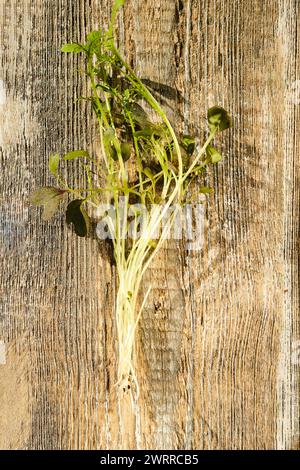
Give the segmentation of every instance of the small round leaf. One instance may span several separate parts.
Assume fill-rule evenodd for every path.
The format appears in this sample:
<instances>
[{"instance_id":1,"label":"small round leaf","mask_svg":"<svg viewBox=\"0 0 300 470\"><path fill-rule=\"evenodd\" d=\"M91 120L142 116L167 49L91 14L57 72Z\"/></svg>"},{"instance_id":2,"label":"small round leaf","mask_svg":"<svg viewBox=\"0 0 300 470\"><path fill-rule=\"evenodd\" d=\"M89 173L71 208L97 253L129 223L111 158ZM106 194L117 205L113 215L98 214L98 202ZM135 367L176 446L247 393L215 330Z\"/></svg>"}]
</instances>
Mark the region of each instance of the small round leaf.
<instances>
[{"instance_id":1,"label":"small round leaf","mask_svg":"<svg viewBox=\"0 0 300 470\"><path fill-rule=\"evenodd\" d=\"M209 145L208 144L206 151L206 153L210 161L210 163L217 163L222 160L222 156L213 146Z\"/></svg>"},{"instance_id":2,"label":"small round leaf","mask_svg":"<svg viewBox=\"0 0 300 470\"><path fill-rule=\"evenodd\" d=\"M123 161L127 161L130 158L131 154L131 147L129 143L125 142L121 144L121 153Z\"/></svg>"},{"instance_id":3,"label":"small round leaf","mask_svg":"<svg viewBox=\"0 0 300 470\"><path fill-rule=\"evenodd\" d=\"M89 230L90 222L89 217L83 207L82 208L83 199L76 199L68 204L66 214L66 218L67 224L73 223L74 229L76 234L81 237L85 237Z\"/></svg>"},{"instance_id":4,"label":"small round leaf","mask_svg":"<svg viewBox=\"0 0 300 470\"><path fill-rule=\"evenodd\" d=\"M183 135L181 142L182 146L184 147L186 151L190 156L194 153L196 145L195 138L189 135Z\"/></svg>"},{"instance_id":5,"label":"small round leaf","mask_svg":"<svg viewBox=\"0 0 300 470\"><path fill-rule=\"evenodd\" d=\"M207 117L209 125L210 130L212 131L216 129L223 131L227 129L232 126L231 119L231 118L227 112L224 108L218 106L214 106L208 110Z\"/></svg>"}]
</instances>

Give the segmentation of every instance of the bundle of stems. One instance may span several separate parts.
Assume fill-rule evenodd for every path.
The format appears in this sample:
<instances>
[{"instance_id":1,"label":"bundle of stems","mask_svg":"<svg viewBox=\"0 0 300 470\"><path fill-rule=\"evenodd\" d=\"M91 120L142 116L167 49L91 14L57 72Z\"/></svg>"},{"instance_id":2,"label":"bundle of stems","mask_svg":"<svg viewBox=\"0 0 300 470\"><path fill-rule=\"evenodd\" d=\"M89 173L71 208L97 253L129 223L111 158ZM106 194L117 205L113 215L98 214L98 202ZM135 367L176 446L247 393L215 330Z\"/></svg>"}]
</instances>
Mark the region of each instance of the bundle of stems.
<instances>
[{"instance_id":1,"label":"bundle of stems","mask_svg":"<svg viewBox=\"0 0 300 470\"><path fill-rule=\"evenodd\" d=\"M117 0L114 4L108 31L99 30L88 33L85 44L73 43L62 46L62 52L81 53L85 55L85 71L90 83L91 94L83 99L91 103L99 126L100 146L99 156L93 157L85 150L76 150L62 155L50 155L49 168L57 180L59 187L45 187L35 191L30 198L33 204L44 206L44 218L48 220L68 193L74 198L68 205L66 212L67 223L73 223L77 235L86 236L90 230L90 218L85 208L87 204L97 209L102 203L114 206L114 216L105 215L113 250L118 280L115 316L118 338L118 364L117 383L121 389L133 388L137 397L139 392L138 382L133 363L133 351L136 328L150 292L150 286L140 304L138 298L142 279L153 258L160 249L175 218L176 210L186 202L187 193L191 183L200 179L208 165L221 161L221 156L211 143L218 132L230 127L230 118L225 110L216 105L207 112L209 132L205 142L200 149L194 137L187 135L177 135L163 108L150 90L120 55L115 43L114 26L117 13L126 0ZM80 188L73 187L60 176L59 167L63 161L68 162L76 160L82 166L86 184ZM200 185L199 192L209 192L210 188ZM150 209L141 214L140 206ZM149 117L149 109L156 119ZM132 236L127 238L131 226Z\"/></svg>"}]
</instances>

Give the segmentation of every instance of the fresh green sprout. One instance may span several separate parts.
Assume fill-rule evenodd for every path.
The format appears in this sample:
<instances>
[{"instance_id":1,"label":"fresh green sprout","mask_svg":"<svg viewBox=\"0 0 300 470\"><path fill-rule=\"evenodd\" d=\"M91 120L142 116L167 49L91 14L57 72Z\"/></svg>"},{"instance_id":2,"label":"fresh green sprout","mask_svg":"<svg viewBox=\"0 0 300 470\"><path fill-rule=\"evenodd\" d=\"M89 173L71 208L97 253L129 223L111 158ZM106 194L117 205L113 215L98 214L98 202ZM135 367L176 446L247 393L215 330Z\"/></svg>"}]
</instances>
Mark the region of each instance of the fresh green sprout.
<instances>
[{"instance_id":1,"label":"fresh green sprout","mask_svg":"<svg viewBox=\"0 0 300 470\"><path fill-rule=\"evenodd\" d=\"M44 206L43 219L50 219L68 193L74 199L67 205L66 222L74 225L75 233L81 237L87 236L91 229L90 218L85 208L90 205L96 209L101 203L114 204L116 216L116 227L110 222L110 228L118 279L118 290L116 302L116 323L118 335L118 374L117 383L122 389L135 388L136 398L139 392L138 383L133 364L133 351L136 328L150 291L150 287L138 308L138 295L143 275L157 252L161 248L167 232L174 219L174 211L170 216L158 239L154 241L154 236L172 204L182 206L187 200L187 193L192 181L197 181L208 165L219 162L222 157L212 144L217 133L230 127L231 119L226 111L218 106L209 109L207 114L209 134L201 149L197 151L195 138L188 135L178 136L161 106L141 80L121 56L114 42L114 24L118 11L126 0L117 0L114 4L108 31L96 30L87 35L85 44L65 44L61 50L67 53L82 53L85 57L85 71L90 83L91 94L84 99L90 102L99 125L100 151L98 156L92 156L85 150L76 150L61 156L57 154L50 156L49 169L58 182L58 188L47 187L36 190L31 197L32 204ZM67 163L76 160L83 167L86 185L80 188L72 188L60 175L59 168L63 160ZM149 206L156 203L143 227L141 236L128 240L125 235L132 218L137 230L139 213L131 210L133 202ZM157 123L152 123L143 107L145 102L157 116ZM210 193L212 188L199 185L199 193ZM129 177L129 167L134 168L135 178L133 182ZM162 210L157 207L157 203L161 204Z\"/></svg>"}]
</instances>

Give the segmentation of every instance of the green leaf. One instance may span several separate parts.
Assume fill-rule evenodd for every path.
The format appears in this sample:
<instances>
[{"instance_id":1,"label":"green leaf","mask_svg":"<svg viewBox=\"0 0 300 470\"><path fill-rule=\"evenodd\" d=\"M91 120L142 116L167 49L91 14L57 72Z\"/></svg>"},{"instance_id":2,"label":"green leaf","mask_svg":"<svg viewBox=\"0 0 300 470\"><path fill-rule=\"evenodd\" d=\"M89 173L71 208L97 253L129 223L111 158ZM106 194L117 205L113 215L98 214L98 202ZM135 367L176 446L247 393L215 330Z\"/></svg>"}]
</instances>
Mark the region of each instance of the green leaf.
<instances>
[{"instance_id":1,"label":"green leaf","mask_svg":"<svg viewBox=\"0 0 300 470\"><path fill-rule=\"evenodd\" d=\"M105 149L108 155L115 161L119 160L118 159L118 157L117 152L115 148L114 143L116 140L116 138L114 130L111 128L110 128L106 130L103 136Z\"/></svg>"},{"instance_id":2,"label":"green leaf","mask_svg":"<svg viewBox=\"0 0 300 470\"><path fill-rule=\"evenodd\" d=\"M81 237L85 237L89 231L90 221L89 217L83 207L82 208L83 199L76 199L69 203L67 207L66 216L66 220L68 224L73 223L76 234Z\"/></svg>"},{"instance_id":3,"label":"green leaf","mask_svg":"<svg viewBox=\"0 0 300 470\"><path fill-rule=\"evenodd\" d=\"M121 143L120 149L121 147L121 152L122 160L125 162L130 158L131 154L131 148L130 144L125 142L126 143ZM114 161L118 161L119 160L117 151L114 144L112 143L106 147L106 149L110 156Z\"/></svg>"},{"instance_id":4,"label":"green leaf","mask_svg":"<svg viewBox=\"0 0 300 470\"><path fill-rule=\"evenodd\" d=\"M104 83L98 83L96 86L96 88L99 88L105 92L107 92L107 93L112 91L112 88L108 85Z\"/></svg>"},{"instance_id":5,"label":"green leaf","mask_svg":"<svg viewBox=\"0 0 300 470\"><path fill-rule=\"evenodd\" d=\"M203 187L200 187L199 192L203 194L208 194L213 192L213 189L209 187L205 186L201 186Z\"/></svg>"},{"instance_id":6,"label":"green leaf","mask_svg":"<svg viewBox=\"0 0 300 470\"><path fill-rule=\"evenodd\" d=\"M84 51L84 47L81 45L77 43L70 43L63 45L61 48L61 52L70 53L79 53Z\"/></svg>"},{"instance_id":7,"label":"green leaf","mask_svg":"<svg viewBox=\"0 0 300 470\"><path fill-rule=\"evenodd\" d=\"M152 126L151 123L148 123L148 126L134 133L134 136L137 138L143 138L148 139L152 137L152 136L156 136L159 137L164 135L164 133L163 129L153 124Z\"/></svg>"},{"instance_id":8,"label":"green leaf","mask_svg":"<svg viewBox=\"0 0 300 470\"><path fill-rule=\"evenodd\" d=\"M114 141L115 137L115 131L110 126L105 132L103 136L105 145L111 144Z\"/></svg>"},{"instance_id":9,"label":"green leaf","mask_svg":"<svg viewBox=\"0 0 300 470\"><path fill-rule=\"evenodd\" d=\"M97 41L101 41L102 39L102 32L98 30L94 31L92 31L87 35L86 40L91 43Z\"/></svg>"},{"instance_id":10,"label":"green leaf","mask_svg":"<svg viewBox=\"0 0 300 470\"><path fill-rule=\"evenodd\" d=\"M186 149L181 145L179 145L180 152L183 165L185 168L187 164L188 165L190 158L189 158L190 156ZM177 167L178 165L178 154L176 148L174 148L171 155L171 160Z\"/></svg>"},{"instance_id":11,"label":"green leaf","mask_svg":"<svg viewBox=\"0 0 300 470\"><path fill-rule=\"evenodd\" d=\"M182 145L185 149L187 153L191 156L194 152L196 144L195 139L195 138L189 135L183 135L181 142Z\"/></svg>"},{"instance_id":12,"label":"green leaf","mask_svg":"<svg viewBox=\"0 0 300 470\"><path fill-rule=\"evenodd\" d=\"M154 177L153 173L149 167L147 167L143 169L143 172L147 177L148 178L152 181L154 178Z\"/></svg>"},{"instance_id":13,"label":"green leaf","mask_svg":"<svg viewBox=\"0 0 300 470\"><path fill-rule=\"evenodd\" d=\"M57 172L60 161L60 155L58 154L52 154L54 155L50 155L49 160L49 169L52 174L56 177L58 176L58 172Z\"/></svg>"},{"instance_id":14,"label":"green leaf","mask_svg":"<svg viewBox=\"0 0 300 470\"><path fill-rule=\"evenodd\" d=\"M123 161L127 161L130 158L131 154L131 145L129 143L125 142L121 144L121 153Z\"/></svg>"},{"instance_id":15,"label":"green leaf","mask_svg":"<svg viewBox=\"0 0 300 470\"><path fill-rule=\"evenodd\" d=\"M134 120L140 127L144 127L151 126L152 124L149 118L149 117L142 107L137 103L134 102L129 104L128 108Z\"/></svg>"},{"instance_id":16,"label":"green leaf","mask_svg":"<svg viewBox=\"0 0 300 470\"><path fill-rule=\"evenodd\" d=\"M213 146L209 145L208 144L206 151L206 153L209 158L211 163L217 163L222 160L222 156Z\"/></svg>"},{"instance_id":17,"label":"green leaf","mask_svg":"<svg viewBox=\"0 0 300 470\"><path fill-rule=\"evenodd\" d=\"M231 120L231 118L227 112L224 108L218 106L214 106L208 110L207 117L209 125L210 131L217 129L221 131L228 129L232 125Z\"/></svg>"},{"instance_id":18,"label":"green leaf","mask_svg":"<svg viewBox=\"0 0 300 470\"><path fill-rule=\"evenodd\" d=\"M65 154L63 158L65 160L71 160L82 157L88 157L89 155L87 151L83 150L75 150L77 151L72 151Z\"/></svg>"},{"instance_id":19,"label":"green leaf","mask_svg":"<svg viewBox=\"0 0 300 470\"><path fill-rule=\"evenodd\" d=\"M112 144L111 144L106 147L106 150L108 154L114 161L118 161L118 154L116 150L114 145Z\"/></svg>"},{"instance_id":20,"label":"green leaf","mask_svg":"<svg viewBox=\"0 0 300 470\"><path fill-rule=\"evenodd\" d=\"M66 191L52 187L45 187L35 190L30 196L30 200L31 204L38 206L43 206L44 208L42 216L43 220L48 220L53 216L57 209L59 205L62 201Z\"/></svg>"},{"instance_id":21,"label":"green leaf","mask_svg":"<svg viewBox=\"0 0 300 470\"><path fill-rule=\"evenodd\" d=\"M99 61L103 62L102 51L103 39L103 35L102 31L97 30L99 31L93 31L88 34L86 38L87 42L87 46L85 47L86 51L92 53L96 54L98 63Z\"/></svg>"}]
</instances>

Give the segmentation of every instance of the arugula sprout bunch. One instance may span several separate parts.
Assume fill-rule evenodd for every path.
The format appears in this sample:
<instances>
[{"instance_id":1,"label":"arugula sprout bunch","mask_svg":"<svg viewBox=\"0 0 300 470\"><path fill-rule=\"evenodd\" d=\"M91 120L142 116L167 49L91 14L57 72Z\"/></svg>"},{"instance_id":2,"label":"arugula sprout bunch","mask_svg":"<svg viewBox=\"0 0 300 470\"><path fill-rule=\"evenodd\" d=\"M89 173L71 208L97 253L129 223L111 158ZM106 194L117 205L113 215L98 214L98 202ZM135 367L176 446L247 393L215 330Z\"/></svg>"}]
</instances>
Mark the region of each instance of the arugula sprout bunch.
<instances>
[{"instance_id":1,"label":"arugula sprout bunch","mask_svg":"<svg viewBox=\"0 0 300 470\"><path fill-rule=\"evenodd\" d=\"M131 387L138 397L138 383L133 364L133 349L136 328L150 291L150 286L142 302L138 306L138 295L143 275L165 239L167 232L174 220L173 211L158 238L154 240L154 236L171 206L182 206L186 201L188 189L192 181L199 179L208 165L219 162L222 155L213 147L212 142L217 133L229 128L231 124L230 117L223 108L216 106L209 109L207 114L209 131L207 139L201 149L197 148L195 138L187 135L177 135L161 106L141 80L121 56L116 46L114 38L114 25L117 13L126 0L115 0L108 31L96 30L87 35L85 44L74 43L64 45L61 50L68 53L82 53L85 57L85 73L89 79L91 94L86 99L90 102L99 124L100 154L95 158L84 150L76 150L61 157L58 153L50 156L49 169L56 179L59 187L46 187L36 190L31 196L31 203L44 206L43 218L49 220L68 193L73 197L66 210L66 221L73 224L77 236L85 237L90 231L90 218L85 208L89 205L96 208L102 203L113 204L115 211L115 225L108 216L118 279L118 288L115 311L118 340L118 374L117 383L124 390ZM68 161L77 160L83 167L86 184L83 188L73 188L60 177L59 168L61 160ZM139 225L139 211L132 208L136 203L155 208L148 213L139 237L126 238L128 226L133 222L136 233ZM153 123L144 109L145 105L155 113L158 122ZM200 192L210 192L210 188L200 186ZM135 178L129 178L130 168L134 170Z\"/></svg>"}]
</instances>

